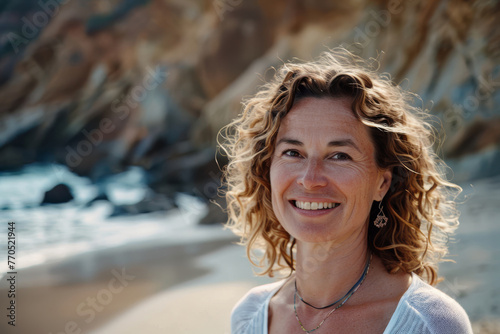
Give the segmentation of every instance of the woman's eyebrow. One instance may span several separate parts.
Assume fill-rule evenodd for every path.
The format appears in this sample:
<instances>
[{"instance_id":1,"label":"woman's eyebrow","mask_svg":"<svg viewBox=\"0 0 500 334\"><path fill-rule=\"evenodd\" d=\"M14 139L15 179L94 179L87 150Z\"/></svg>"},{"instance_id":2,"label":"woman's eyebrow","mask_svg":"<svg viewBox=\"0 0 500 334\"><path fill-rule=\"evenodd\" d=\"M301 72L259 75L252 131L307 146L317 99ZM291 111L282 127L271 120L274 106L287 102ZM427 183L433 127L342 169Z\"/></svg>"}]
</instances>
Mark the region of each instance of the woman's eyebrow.
<instances>
[{"instance_id":1,"label":"woman's eyebrow","mask_svg":"<svg viewBox=\"0 0 500 334\"><path fill-rule=\"evenodd\" d=\"M361 152L359 148L352 139L342 139L338 140L335 140L328 142L327 146L330 147L342 147L347 146L352 147L358 151ZM304 143L298 140L284 137L286 138L282 138L277 142L276 146L277 146L282 143L288 144L296 146L304 146Z\"/></svg>"},{"instance_id":2,"label":"woman's eyebrow","mask_svg":"<svg viewBox=\"0 0 500 334\"><path fill-rule=\"evenodd\" d=\"M289 144L296 146L303 146L304 144L300 141L295 139L287 138L286 137L281 139L276 143L276 147L277 146L282 143Z\"/></svg>"},{"instance_id":3,"label":"woman's eyebrow","mask_svg":"<svg viewBox=\"0 0 500 334\"><path fill-rule=\"evenodd\" d=\"M326 145L329 147L348 146L352 147L358 151L358 152L362 152L361 151L354 141L350 139L343 139L339 140L331 141Z\"/></svg>"}]
</instances>

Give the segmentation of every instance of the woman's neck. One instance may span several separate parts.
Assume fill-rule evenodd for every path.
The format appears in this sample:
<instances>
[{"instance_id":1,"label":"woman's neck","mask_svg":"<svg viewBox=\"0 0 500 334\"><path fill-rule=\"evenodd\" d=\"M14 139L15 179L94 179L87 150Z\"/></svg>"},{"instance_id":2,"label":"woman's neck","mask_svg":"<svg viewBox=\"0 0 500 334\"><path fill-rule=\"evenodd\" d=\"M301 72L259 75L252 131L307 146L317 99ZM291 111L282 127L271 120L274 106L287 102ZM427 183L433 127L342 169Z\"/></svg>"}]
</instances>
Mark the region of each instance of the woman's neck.
<instances>
[{"instance_id":1,"label":"woman's neck","mask_svg":"<svg viewBox=\"0 0 500 334\"><path fill-rule=\"evenodd\" d=\"M329 243L313 244L309 243L297 242L297 260L296 273L297 287L301 297L309 303L317 307L321 307L329 304L345 295L359 279L363 273L367 262L368 254L368 249L366 243L366 239L362 238L358 242L339 245L333 242Z\"/></svg>"}]
</instances>

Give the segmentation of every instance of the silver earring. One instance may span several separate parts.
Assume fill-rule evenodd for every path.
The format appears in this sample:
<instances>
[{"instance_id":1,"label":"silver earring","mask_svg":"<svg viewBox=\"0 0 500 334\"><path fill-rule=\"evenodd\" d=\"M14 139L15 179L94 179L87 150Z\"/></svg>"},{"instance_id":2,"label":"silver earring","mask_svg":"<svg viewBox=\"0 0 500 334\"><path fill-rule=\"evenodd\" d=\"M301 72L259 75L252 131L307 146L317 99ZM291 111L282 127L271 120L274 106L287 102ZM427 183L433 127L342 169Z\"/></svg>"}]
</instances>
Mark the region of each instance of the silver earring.
<instances>
[{"instance_id":1,"label":"silver earring","mask_svg":"<svg viewBox=\"0 0 500 334\"><path fill-rule=\"evenodd\" d=\"M383 211L383 206L381 206L382 202L381 200L379 203L379 208L380 210L374 222L374 224L377 228L381 228L385 226L387 224L388 220L388 218Z\"/></svg>"}]
</instances>

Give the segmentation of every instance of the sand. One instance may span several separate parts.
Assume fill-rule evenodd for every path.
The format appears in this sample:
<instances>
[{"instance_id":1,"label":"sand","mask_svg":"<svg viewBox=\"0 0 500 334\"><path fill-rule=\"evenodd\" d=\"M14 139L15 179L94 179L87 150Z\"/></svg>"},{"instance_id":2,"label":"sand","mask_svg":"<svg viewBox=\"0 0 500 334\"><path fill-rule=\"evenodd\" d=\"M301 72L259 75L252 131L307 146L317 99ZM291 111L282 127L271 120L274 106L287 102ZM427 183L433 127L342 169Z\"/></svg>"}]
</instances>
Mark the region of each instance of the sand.
<instances>
[{"instance_id":1,"label":"sand","mask_svg":"<svg viewBox=\"0 0 500 334\"><path fill-rule=\"evenodd\" d=\"M455 263L443 263L440 267L440 274L446 278L438 287L455 299L463 306L472 322L474 333L500 333L500 282L498 278L500 274L500 176L471 182L462 186L464 190L462 198L463 203L459 207L461 212L460 225L455 236L455 240L450 242L450 259L454 259Z\"/></svg>"},{"instance_id":2,"label":"sand","mask_svg":"<svg viewBox=\"0 0 500 334\"><path fill-rule=\"evenodd\" d=\"M9 326L5 320L0 323L0 333L88 333L142 301L174 286L207 274L211 269L195 263L196 258L228 245L232 242L226 237L221 240L217 240L180 245L168 245L143 243L132 246L126 246L82 255L63 260L18 271L17 277L16 316L16 327ZM0 284L0 306L2 310L8 304L5 277Z\"/></svg>"},{"instance_id":3,"label":"sand","mask_svg":"<svg viewBox=\"0 0 500 334\"><path fill-rule=\"evenodd\" d=\"M5 318L0 325L0 333L90 333L97 334L120 333L229 333L229 318L232 307L251 287L273 281L268 278L257 278L253 274L242 247L233 244L234 239L225 239L181 245L144 244L122 247L112 250L84 255L48 265L35 267L19 273L17 325L15 329L7 326ZM461 206L462 218L454 243L450 243L450 256L457 262L442 264L440 274L446 277L439 287L459 302L469 314L475 333L500 333L500 284L497 278L500 272L500 177L491 179L472 182L473 186L463 185L467 199ZM0 291L1 308L4 309L6 290L3 280ZM123 273L125 285L121 290L116 277ZM99 311L92 311L90 304L93 298Z\"/></svg>"}]
</instances>

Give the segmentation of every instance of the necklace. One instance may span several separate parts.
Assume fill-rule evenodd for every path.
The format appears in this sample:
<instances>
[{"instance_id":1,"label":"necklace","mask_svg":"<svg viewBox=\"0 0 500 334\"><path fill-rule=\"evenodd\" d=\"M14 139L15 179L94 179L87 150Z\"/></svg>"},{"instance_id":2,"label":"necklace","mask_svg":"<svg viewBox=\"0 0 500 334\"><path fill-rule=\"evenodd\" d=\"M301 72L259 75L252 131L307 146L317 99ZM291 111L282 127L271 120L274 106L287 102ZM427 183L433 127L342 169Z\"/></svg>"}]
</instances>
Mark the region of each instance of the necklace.
<instances>
[{"instance_id":1,"label":"necklace","mask_svg":"<svg viewBox=\"0 0 500 334\"><path fill-rule=\"evenodd\" d=\"M302 330L306 333L311 333L315 331L320 328L328 317L336 310L343 306L347 301L359 288L365 279L368 273L372 258L372 253L366 263L365 268L360 278L356 283L347 293L347 294L337 301L326 306L318 308L306 302L302 299L298 293L296 283L296 279L295 282L294 305L295 316ZM299 296L300 300L306 304L316 309L323 309L331 307L340 302L342 302L331 310L327 314L316 328L309 330L306 329L302 323L298 315L296 304L296 297Z\"/></svg>"},{"instance_id":2,"label":"necklace","mask_svg":"<svg viewBox=\"0 0 500 334\"><path fill-rule=\"evenodd\" d=\"M329 308L333 306L344 299L360 285L364 278L368 269L369 263L370 260L371 262L371 255L370 257L367 261L364 271L362 275L352 288L342 297L338 300L328 305L321 307L317 307L309 303L302 298L299 293L297 287L297 283L295 279L295 292L300 300L307 305L315 309L319 310Z\"/></svg>"}]
</instances>

